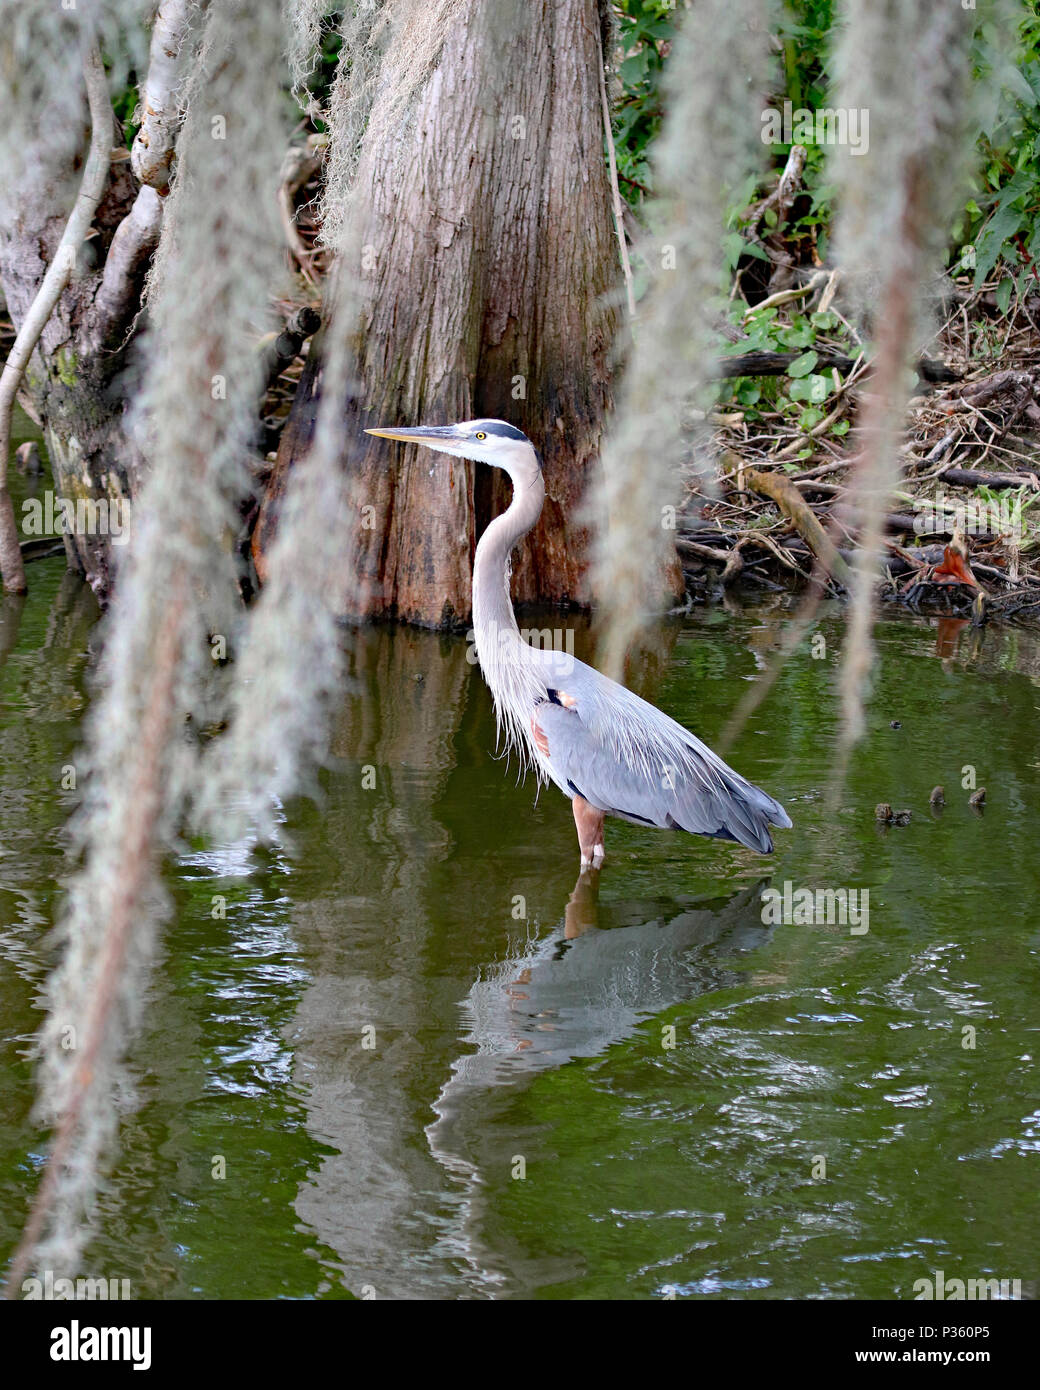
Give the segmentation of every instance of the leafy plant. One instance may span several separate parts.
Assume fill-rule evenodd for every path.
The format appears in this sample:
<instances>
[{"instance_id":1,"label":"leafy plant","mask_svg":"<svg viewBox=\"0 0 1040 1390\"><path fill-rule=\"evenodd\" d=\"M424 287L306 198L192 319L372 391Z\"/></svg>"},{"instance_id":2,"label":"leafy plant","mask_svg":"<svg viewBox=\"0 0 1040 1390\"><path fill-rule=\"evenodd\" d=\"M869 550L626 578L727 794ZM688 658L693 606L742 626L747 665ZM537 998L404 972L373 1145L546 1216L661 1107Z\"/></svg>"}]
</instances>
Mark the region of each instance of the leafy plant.
<instances>
[{"instance_id":1,"label":"leafy plant","mask_svg":"<svg viewBox=\"0 0 1040 1390\"><path fill-rule=\"evenodd\" d=\"M1022 295L1030 281L1040 285L1036 262L1040 247L1040 172L1036 161L1040 152L1040 17L1031 12L1019 26L1019 50L1012 61L1002 54L996 37L983 25L976 40L975 69L980 92L989 95L988 109L983 112L977 134L984 161L978 188L954 231L961 269L974 269L974 285L981 286L1001 262L1012 272L998 285L998 306L1005 312L1013 292Z\"/></svg>"},{"instance_id":2,"label":"leafy plant","mask_svg":"<svg viewBox=\"0 0 1040 1390\"><path fill-rule=\"evenodd\" d=\"M783 318L777 305L744 313L736 306L730 311L734 321L739 322L744 335L739 342L720 346L720 356L732 356L755 352L799 352L787 368L785 376L762 378L738 377L721 384L719 403L731 402L743 408L748 421L758 420L768 411L794 416L800 428L807 431L819 424L827 413L827 403L835 388L832 374L825 369L817 371L821 353L836 351L851 357L858 355L860 347L847 341L840 320L833 312L796 313L789 319ZM848 421L837 421L829 432L838 438L848 431Z\"/></svg>"},{"instance_id":3,"label":"leafy plant","mask_svg":"<svg viewBox=\"0 0 1040 1390\"><path fill-rule=\"evenodd\" d=\"M635 206L652 190L652 171L649 159L649 150L660 129L663 113L660 82L676 23L674 0L621 0L614 6L621 59L618 70L623 92L615 111L615 139L618 162L618 175L623 195Z\"/></svg>"}]
</instances>

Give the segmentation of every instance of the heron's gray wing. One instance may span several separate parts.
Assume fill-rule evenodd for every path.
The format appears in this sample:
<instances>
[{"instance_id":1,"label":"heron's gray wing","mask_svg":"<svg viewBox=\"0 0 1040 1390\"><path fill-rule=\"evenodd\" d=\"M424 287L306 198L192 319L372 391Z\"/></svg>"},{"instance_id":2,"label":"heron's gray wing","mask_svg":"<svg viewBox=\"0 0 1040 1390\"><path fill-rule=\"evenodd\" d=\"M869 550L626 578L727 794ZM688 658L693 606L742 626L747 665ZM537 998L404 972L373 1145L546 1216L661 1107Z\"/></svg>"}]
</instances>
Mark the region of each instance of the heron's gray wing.
<instances>
[{"instance_id":1,"label":"heron's gray wing","mask_svg":"<svg viewBox=\"0 0 1040 1390\"><path fill-rule=\"evenodd\" d=\"M575 795L580 795L597 808L633 822L733 840L764 853L773 849L769 826L790 827L790 820L780 803L744 779L686 729L629 690L570 657L570 670L546 671L562 684L548 688L548 699L538 704L533 714L548 746L546 762L557 785Z\"/></svg>"}]
</instances>

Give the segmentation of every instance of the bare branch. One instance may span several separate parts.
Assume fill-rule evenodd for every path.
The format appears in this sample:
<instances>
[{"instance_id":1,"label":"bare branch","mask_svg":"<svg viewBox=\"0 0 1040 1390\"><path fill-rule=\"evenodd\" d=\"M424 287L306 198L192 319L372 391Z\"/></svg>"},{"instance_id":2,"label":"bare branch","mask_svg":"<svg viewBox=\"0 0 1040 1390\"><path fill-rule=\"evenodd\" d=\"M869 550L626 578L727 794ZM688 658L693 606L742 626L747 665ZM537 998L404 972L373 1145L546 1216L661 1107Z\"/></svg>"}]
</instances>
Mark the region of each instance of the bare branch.
<instances>
[{"instance_id":1,"label":"bare branch","mask_svg":"<svg viewBox=\"0 0 1040 1390\"><path fill-rule=\"evenodd\" d=\"M126 323L139 306L139 293L145 270L159 239L163 215L163 200L153 187L146 185L140 189L132 207L117 229L109 249L94 306L94 329L97 342L106 343Z\"/></svg>"},{"instance_id":2,"label":"bare branch","mask_svg":"<svg viewBox=\"0 0 1040 1390\"><path fill-rule=\"evenodd\" d=\"M23 321L0 378L0 570L5 588L24 593L26 585L13 507L6 485L13 405L24 372L46 324L71 277L77 253L88 232L108 180L113 136L113 113L99 47L95 37L84 53L84 72L92 126L91 143L77 199L50 266Z\"/></svg>"},{"instance_id":3,"label":"bare branch","mask_svg":"<svg viewBox=\"0 0 1040 1390\"><path fill-rule=\"evenodd\" d=\"M193 0L161 0L152 33L148 74L141 93L141 124L132 148L131 159L134 174L141 183L162 192L168 189L174 155L176 135L181 121L180 94L182 75L182 56L187 35L192 26Z\"/></svg>"},{"instance_id":4,"label":"bare branch","mask_svg":"<svg viewBox=\"0 0 1040 1390\"><path fill-rule=\"evenodd\" d=\"M624 210L618 180L615 146L612 129L601 40L599 69L601 101L615 225L626 289L627 305L630 319L635 317L636 307L631 266L629 258L624 225Z\"/></svg>"},{"instance_id":5,"label":"bare branch","mask_svg":"<svg viewBox=\"0 0 1040 1390\"><path fill-rule=\"evenodd\" d=\"M791 520L816 557L830 575L847 586L851 578L849 568L815 515L802 498L798 490L784 474L758 469L747 469L744 475L747 485L755 491L773 500L784 514Z\"/></svg>"}]
</instances>

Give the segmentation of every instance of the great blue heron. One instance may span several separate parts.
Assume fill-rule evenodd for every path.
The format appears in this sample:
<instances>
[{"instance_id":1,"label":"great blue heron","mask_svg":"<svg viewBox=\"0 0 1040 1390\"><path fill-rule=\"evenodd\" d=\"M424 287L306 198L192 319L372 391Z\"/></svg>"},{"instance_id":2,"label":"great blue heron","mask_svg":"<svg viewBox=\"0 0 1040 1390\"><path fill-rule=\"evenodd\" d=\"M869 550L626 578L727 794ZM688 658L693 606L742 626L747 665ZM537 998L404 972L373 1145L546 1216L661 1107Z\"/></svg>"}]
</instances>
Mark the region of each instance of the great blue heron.
<instances>
[{"instance_id":1,"label":"great blue heron","mask_svg":"<svg viewBox=\"0 0 1040 1390\"><path fill-rule=\"evenodd\" d=\"M512 480L513 496L509 508L490 522L477 545L473 574L473 623L480 666L493 697L499 728L507 747L516 751L524 767L533 767L541 780L551 780L571 799L583 867L601 862L604 856L604 819L607 814L641 825L678 830L735 841L766 854L774 849L768 826L790 828L791 821L781 804L738 774L684 727L618 683L562 651L541 649L522 640L510 598L510 555L517 542L537 523L545 496L539 453L519 429L499 420L479 419L450 425L367 430L380 438L410 443L502 468Z\"/></svg>"}]
</instances>

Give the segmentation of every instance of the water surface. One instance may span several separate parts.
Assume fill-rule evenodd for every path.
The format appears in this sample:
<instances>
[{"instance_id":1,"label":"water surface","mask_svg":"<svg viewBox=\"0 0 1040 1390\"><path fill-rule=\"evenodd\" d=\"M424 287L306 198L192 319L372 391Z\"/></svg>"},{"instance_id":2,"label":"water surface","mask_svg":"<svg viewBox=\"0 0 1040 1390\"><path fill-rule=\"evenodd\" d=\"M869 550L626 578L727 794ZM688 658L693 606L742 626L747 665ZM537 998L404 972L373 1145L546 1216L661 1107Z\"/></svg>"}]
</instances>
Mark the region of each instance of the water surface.
<instances>
[{"instance_id":1,"label":"water surface","mask_svg":"<svg viewBox=\"0 0 1040 1390\"><path fill-rule=\"evenodd\" d=\"M384 628L344 634L351 665L319 798L284 806L276 843L190 844L168 870L175 909L134 1060L140 1090L83 1272L130 1279L136 1297L907 1298L920 1277L1015 1277L1035 1297L1040 1247L1036 836L1040 643L1033 634L890 617L881 626L870 730L833 802L841 611L822 616L827 658L796 655L730 754L735 766L785 801L794 822L770 860L731 845L609 822L605 869L581 878L569 804L495 761L491 703L463 639ZM12 1249L47 1139L33 1127L26 1041L36 1027L66 856L61 767L73 758L86 705L95 602L57 558L30 566L31 595L0 606L0 1256ZM711 742L774 648L787 614L784 606L703 610L650 632L632 683ZM869 890L869 927L764 921L761 890L767 885ZM878 801L913 809L910 826L884 831L873 820ZM965 767L988 789L984 815L968 808ZM946 786L946 810L929 813L929 791Z\"/></svg>"}]
</instances>

